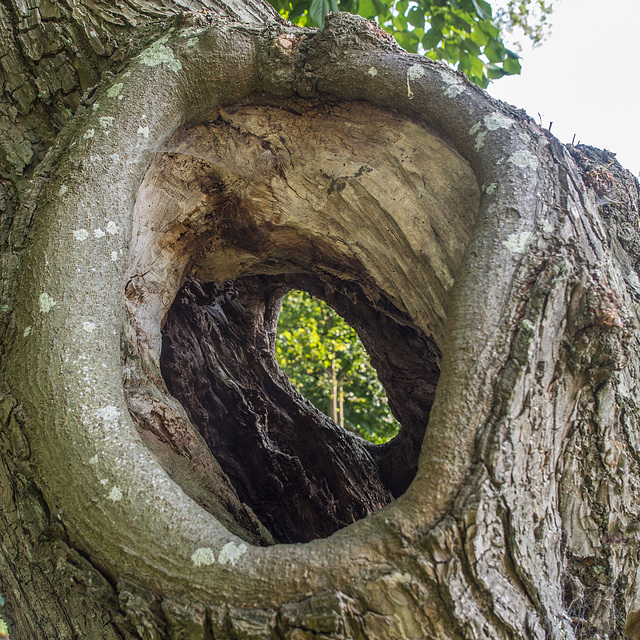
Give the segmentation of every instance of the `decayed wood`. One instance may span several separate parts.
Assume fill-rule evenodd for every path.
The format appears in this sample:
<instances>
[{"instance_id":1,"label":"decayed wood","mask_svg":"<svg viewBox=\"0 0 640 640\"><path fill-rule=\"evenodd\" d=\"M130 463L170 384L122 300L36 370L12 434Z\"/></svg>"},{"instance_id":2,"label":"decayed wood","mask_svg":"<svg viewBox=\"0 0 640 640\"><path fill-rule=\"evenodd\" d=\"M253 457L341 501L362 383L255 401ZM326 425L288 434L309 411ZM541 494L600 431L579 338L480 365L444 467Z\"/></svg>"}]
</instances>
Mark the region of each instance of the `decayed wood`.
<instances>
[{"instance_id":1,"label":"decayed wood","mask_svg":"<svg viewBox=\"0 0 640 640\"><path fill-rule=\"evenodd\" d=\"M404 492L415 474L419 449L437 381L437 352L417 330L399 324L393 317L372 306L355 286L348 289L351 299L339 289L345 285L333 279L324 284L310 275L292 274L286 276L253 276L220 285L207 286L190 279L177 295L163 331L162 371L170 392L179 399L243 499L280 542L305 541L325 536L381 507ZM274 360L275 325L281 298L292 287L302 287L324 297L358 326L389 391L399 419L406 425L396 440L378 448L339 428L308 403L303 402L279 370Z\"/></svg>"},{"instance_id":2,"label":"decayed wood","mask_svg":"<svg viewBox=\"0 0 640 640\"><path fill-rule=\"evenodd\" d=\"M326 536L387 504L391 497L381 481L373 460L356 437L341 429L307 403L303 403L277 372L270 336L275 335L275 324L283 287L258 278L239 280L225 287L207 286L190 280L179 292L164 331L162 369L170 392L180 400L245 503L249 504L278 542L303 542Z\"/></svg>"},{"instance_id":3,"label":"decayed wood","mask_svg":"<svg viewBox=\"0 0 640 640\"><path fill-rule=\"evenodd\" d=\"M262 327L265 305L269 322L275 322L274 305L279 301L266 282L255 320L251 313L258 302L245 301L248 316L235 312L236 323L229 323L213 292L206 321L188 310L207 307L205 302L190 303L191 295L179 295L165 329L165 378L171 370L170 391L178 396L246 502L268 519L278 541L306 540L321 537L389 502L389 494L401 496L416 472L418 454L439 373L439 348L423 331L440 336L446 295L477 208L477 189L466 164L441 140L409 119L361 105L334 105L330 111L308 103L309 118L303 118L303 103L288 110L266 106L226 110L208 124L176 133L148 171L137 202L135 259L129 271L128 304L143 346L155 358L160 322L190 259L195 275L219 282L250 272L288 273L289 286L296 283L330 302L359 330L389 391L390 402L405 427L397 441L383 447L372 447L336 432L309 408L285 409L267 398L280 388L263 379L275 371L264 330L273 335L276 326ZM389 127L385 163L368 163L381 127ZM434 214L427 220L398 214L398 206L409 213L421 206ZM217 388L192 391L195 382L218 377ZM427 221L432 244L417 243ZM213 364L222 344L226 346L223 364ZM249 454L250 439L261 452L262 460ZM393 305L422 307L411 315ZM344 230L355 225L360 231L350 239ZM421 314L428 317L424 331L417 329ZM407 284L410 280L417 294L410 299ZM280 404L292 394L279 390ZM314 506L303 518L305 500ZM304 456L305 464L298 466L297 455ZM376 218L366 221L375 207ZM311 447L302 454L304 441ZM280 294L287 290L281 279Z\"/></svg>"}]
</instances>

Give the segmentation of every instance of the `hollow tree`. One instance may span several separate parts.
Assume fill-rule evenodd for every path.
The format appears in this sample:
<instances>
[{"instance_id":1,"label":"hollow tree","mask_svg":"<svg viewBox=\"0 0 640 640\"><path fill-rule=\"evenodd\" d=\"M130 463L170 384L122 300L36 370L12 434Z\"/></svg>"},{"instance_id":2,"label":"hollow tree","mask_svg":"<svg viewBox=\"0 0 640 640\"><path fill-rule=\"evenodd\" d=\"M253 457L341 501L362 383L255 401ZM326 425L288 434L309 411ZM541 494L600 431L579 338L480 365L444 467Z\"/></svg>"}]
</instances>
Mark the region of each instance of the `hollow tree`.
<instances>
[{"instance_id":1,"label":"hollow tree","mask_svg":"<svg viewBox=\"0 0 640 640\"><path fill-rule=\"evenodd\" d=\"M285 25L264 3L213 0L101 3L4 0L2 11L2 328L0 601L13 638L367 638L639 638L640 619L637 548L639 481L637 301L639 296L638 183L604 151L565 147L521 112L498 102L446 67L405 53L371 23L345 14L331 15L321 32ZM342 430L296 393L273 360L279 301L293 287L323 298L359 332L403 428L394 440L376 447Z\"/></svg>"}]
</instances>

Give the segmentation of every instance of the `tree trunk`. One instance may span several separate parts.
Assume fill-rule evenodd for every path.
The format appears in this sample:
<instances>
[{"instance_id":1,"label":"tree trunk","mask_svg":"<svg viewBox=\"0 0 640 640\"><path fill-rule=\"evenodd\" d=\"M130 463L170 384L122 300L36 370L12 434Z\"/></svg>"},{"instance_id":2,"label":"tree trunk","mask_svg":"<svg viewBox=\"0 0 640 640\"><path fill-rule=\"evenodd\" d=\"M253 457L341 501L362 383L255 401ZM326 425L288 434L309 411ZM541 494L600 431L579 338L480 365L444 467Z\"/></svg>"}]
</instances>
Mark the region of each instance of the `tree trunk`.
<instances>
[{"instance_id":1,"label":"tree trunk","mask_svg":"<svg viewBox=\"0 0 640 640\"><path fill-rule=\"evenodd\" d=\"M527 639L640 638L638 551L640 480L638 311L640 250L638 183L606 151L565 147L524 114L493 99L444 66L404 53L374 24L347 14L329 15L324 31L294 29L259 1L90 2L2 1L2 99L0 401L0 610L13 638L286 639ZM373 445L344 430L295 392L274 361L275 332L280 302L290 288L303 289L325 300L357 330L403 428L389 444Z\"/></svg>"}]
</instances>

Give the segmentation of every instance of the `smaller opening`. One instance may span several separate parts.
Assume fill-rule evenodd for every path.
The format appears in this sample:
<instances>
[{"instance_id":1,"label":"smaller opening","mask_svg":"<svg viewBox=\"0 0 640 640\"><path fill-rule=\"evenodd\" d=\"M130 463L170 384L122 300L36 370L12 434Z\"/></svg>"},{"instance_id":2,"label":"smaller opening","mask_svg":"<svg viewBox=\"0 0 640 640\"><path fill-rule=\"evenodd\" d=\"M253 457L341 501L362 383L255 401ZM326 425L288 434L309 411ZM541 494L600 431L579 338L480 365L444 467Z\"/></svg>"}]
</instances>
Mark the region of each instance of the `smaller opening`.
<instances>
[{"instance_id":1,"label":"smaller opening","mask_svg":"<svg viewBox=\"0 0 640 640\"><path fill-rule=\"evenodd\" d=\"M315 407L333 419L335 423L373 443L381 444L396 436L401 426L391 413L384 388L378 379L367 352L356 332L349 324L323 301L303 291L294 290L285 295L279 317L276 350L277 363L300 394L307 398Z\"/></svg>"}]
</instances>

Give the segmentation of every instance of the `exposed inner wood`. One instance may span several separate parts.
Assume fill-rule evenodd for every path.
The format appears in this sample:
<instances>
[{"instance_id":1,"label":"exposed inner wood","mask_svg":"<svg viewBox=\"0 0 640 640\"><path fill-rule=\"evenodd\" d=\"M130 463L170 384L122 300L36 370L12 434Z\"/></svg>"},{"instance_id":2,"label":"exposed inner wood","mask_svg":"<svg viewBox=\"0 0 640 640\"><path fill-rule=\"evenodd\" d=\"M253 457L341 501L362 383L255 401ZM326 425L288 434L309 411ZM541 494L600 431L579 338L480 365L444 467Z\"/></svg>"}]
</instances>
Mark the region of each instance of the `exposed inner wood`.
<instances>
[{"instance_id":1,"label":"exposed inner wood","mask_svg":"<svg viewBox=\"0 0 640 640\"><path fill-rule=\"evenodd\" d=\"M131 265L126 294L145 370L161 391L160 366L169 391L180 401L195 431L189 441L205 444L236 491L240 501L256 514L277 542L304 541L322 537L386 504L405 490L414 475L438 377L448 295L478 208L479 191L470 168L451 146L422 123L363 104L320 105L298 102L280 106L241 106L214 114L210 120L179 130L153 162L137 197ZM273 353L278 312L282 296L291 288L304 289L328 302L357 330L388 393L391 408L403 426L399 437L378 448L340 429L295 392L275 364ZM146 414L137 391L136 421L144 433ZM175 455L185 454L171 442Z\"/></svg>"}]
</instances>

